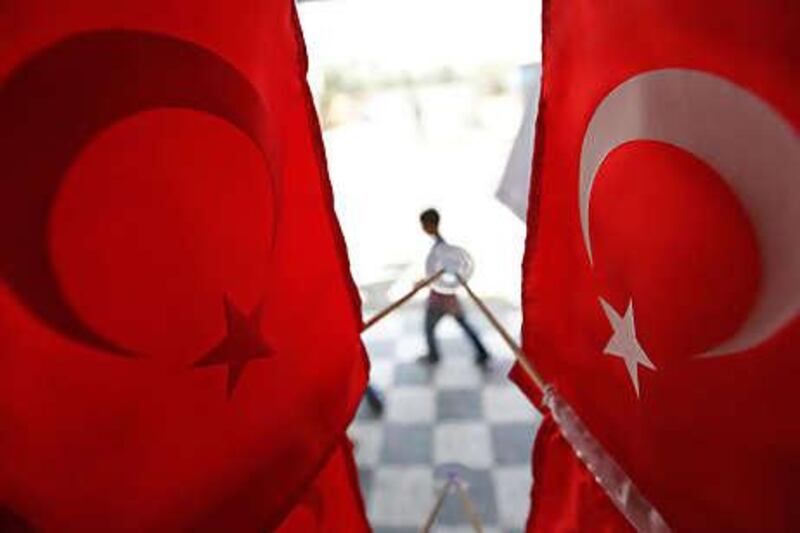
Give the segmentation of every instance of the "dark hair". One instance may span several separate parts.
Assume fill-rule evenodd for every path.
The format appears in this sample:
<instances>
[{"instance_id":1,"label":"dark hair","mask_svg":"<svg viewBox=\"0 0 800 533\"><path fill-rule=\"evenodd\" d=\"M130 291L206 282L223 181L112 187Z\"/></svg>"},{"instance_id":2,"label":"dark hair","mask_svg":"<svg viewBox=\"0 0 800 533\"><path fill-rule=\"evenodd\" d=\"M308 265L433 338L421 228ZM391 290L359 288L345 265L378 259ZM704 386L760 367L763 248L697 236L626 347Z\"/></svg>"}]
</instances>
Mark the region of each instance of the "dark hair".
<instances>
[{"instance_id":1,"label":"dark hair","mask_svg":"<svg viewBox=\"0 0 800 533\"><path fill-rule=\"evenodd\" d=\"M420 221L424 224L429 224L438 225L440 220L440 216L437 210L432 208L424 210L420 215Z\"/></svg>"}]
</instances>

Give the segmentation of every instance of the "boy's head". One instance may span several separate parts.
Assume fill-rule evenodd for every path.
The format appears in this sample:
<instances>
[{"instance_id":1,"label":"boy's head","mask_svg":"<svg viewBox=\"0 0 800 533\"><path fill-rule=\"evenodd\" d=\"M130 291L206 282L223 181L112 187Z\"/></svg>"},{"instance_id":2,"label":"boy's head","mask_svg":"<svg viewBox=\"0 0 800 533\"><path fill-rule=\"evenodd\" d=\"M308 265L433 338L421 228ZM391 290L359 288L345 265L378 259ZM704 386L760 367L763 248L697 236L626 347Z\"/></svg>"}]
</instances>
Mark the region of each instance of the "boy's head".
<instances>
[{"instance_id":1,"label":"boy's head","mask_svg":"<svg viewBox=\"0 0 800 533\"><path fill-rule=\"evenodd\" d=\"M433 236L438 234L438 227L440 219L440 215L436 209L431 208L424 211L420 214L420 221L424 232Z\"/></svg>"}]
</instances>

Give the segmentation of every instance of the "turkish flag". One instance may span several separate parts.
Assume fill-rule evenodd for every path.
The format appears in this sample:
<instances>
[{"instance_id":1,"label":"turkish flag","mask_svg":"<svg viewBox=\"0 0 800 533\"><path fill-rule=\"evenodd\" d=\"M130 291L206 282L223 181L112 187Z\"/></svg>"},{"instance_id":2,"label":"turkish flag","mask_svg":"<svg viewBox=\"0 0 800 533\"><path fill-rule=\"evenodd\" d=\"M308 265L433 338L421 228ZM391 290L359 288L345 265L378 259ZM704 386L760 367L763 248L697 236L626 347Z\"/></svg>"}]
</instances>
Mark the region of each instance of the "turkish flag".
<instances>
[{"instance_id":1,"label":"turkish flag","mask_svg":"<svg viewBox=\"0 0 800 533\"><path fill-rule=\"evenodd\" d=\"M353 444L345 436L325 467L278 529L277 533L305 533L310 532L347 533L371 532L367 519L358 481L358 474L352 451Z\"/></svg>"},{"instance_id":2,"label":"turkish flag","mask_svg":"<svg viewBox=\"0 0 800 533\"><path fill-rule=\"evenodd\" d=\"M0 529L9 526L56 531L260 531L277 527L335 451L364 389L366 376L358 297L350 278L343 240L335 218L319 129L307 83L305 52L293 2L272 0L238 1L138 0L134 2L10 0L0 10L0 318Z\"/></svg>"},{"instance_id":3,"label":"turkish flag","mask_svg":"<svg viewBox=\"0 0 800 533\"><path fill-rule=\"evenodd\" d=\"M797 489L800 479L800 387L800 137L800 4L794 0L757 2L740 0L674 0L607 2L577 0L544 2L543 75L524 266L524 350L546 381L553 385L671 528L680 531L784 531L800 529ZM535 445L533 511L529 529L542 531L617 530L627 526L578 459L549 421ZM516 379L536 402L541 398L517 368Z\"/></svg>"},{"instance_id":4,"label":"turkish flag","mask_svg":"<svg viewBox=\"0 0 800 533\"><path fill-rule=\"evenodd\" d=\"M532 490L531 509L527 526L527 531L568 532L581 532L586 531L606 533L630 531L631 527L604 492L596 484L594 477L580 460L576 459L574 449L564 438L551 413L546 413L537 431L532 463L535 480Z\"/></svg>"}]
</instances>

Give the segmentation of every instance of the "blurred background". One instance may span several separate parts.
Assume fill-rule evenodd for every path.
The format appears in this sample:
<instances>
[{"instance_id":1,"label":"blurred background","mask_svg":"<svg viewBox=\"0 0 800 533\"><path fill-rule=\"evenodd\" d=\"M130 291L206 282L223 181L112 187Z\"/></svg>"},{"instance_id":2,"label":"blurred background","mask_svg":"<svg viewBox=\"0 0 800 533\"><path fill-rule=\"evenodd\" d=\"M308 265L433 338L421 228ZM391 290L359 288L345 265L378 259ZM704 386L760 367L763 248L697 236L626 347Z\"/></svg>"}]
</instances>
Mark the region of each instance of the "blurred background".
<instances>
[{"instance_id":1,"label":"blurred background","mask_svg":"<svg viewBox=\"0 0 800 533\"><path fill-rule=\"evenodd\" d=\"M326 0L302 2L298 5L310 62L309 80L322 126L338 217L347 243L352 273L361 293L366 318L398 297L424 276L424 261L432 242L420 229L419 214L425 208L436 207L442 215L441 230L445 239L470 251L477 267L470 284L486 301L501 322L516 336L520 327L520 277L525 234L525 217L540 66L540 3L535 0L404 0ZM356 460L368 515L376 533L417 532L426 519L447 476L454 473L462 478L486 531L522 531L527 514L531 484L530 452L541 417L505 375L513 362L511 352L491 325L464 296L460 295L470 321L493 356L489 371L475 365L471 345L449 317L436 328L443 360L435 367L418 364L417 358L427 351L423 334L424 293L371 328L363 336L371 363L370 382L384 402L381 410L364 402L348 432L355 444ZM469 519L456 496L451 494L441 509L434 530L442 532L470 531Z\"/></svg>"},{"instance_id":2,"label":"blurred background","mask_svg":"<svg viewBox=\"0 0 800 533\"><path fill-rule=\"evenodd\" d=\"M435 207L441 211L443 237L470 250L477 264L473 285L481 294L519 304L520 268L525 232L524 223L495 197L521 125L529 126L516 163L517 177L527 181L530 160L531 98L538 93L538 64L540 60L540 2L533 0L456 1L450 0L328 0L300 2L299 10L310 61L309 79L321 120L338 215L347 242L354 278L361 289L366 309L384 304L384 298L400 296L422 273L422 263L431 243L419 229L418 214L424 208ZM525 202L527 188L516 198L506 187L510 202Z\"/></svg>"}]
</instances>

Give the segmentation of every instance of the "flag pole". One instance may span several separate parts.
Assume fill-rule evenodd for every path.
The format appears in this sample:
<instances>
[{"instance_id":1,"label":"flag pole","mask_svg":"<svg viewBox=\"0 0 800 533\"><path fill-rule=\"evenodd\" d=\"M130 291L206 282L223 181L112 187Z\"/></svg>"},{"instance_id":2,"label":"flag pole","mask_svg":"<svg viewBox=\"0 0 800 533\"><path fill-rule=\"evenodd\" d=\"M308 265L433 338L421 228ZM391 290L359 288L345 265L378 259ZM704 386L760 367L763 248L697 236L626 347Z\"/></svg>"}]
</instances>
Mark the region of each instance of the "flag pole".
<instances>
[{"instance_id":1,"label":"flag pole","mask_svg":"<svg viewBox=\"0 0 800 533\"><path fill-rule=\"evenodd\" d=\"M574 450L579 458L594 476L595 480L606 493L617 508L636 530L657 533L668 533L670 529L657 509L652 505L615 460L596 439L567 402L551 387L547 386L542 378L525 356L520 347L484 303L471 289L462 277L458 276L459 281L473 300L501 335L513 352L517 360L528 375L543 394L543 404L552 414L562 435Z\"/></svg>"},{"instance_id":2,"label":"flag pole","mask_svg":"<svg viewBox=\"0 0 800 533\"><path fill-rule=\"evenodd\" d=\"M473 528L476 533L483 533L484 530L481 518L468 494L467 490L462 479L456 479L455 483L456 490L460 500L461 500L462 506Z\"/></svg>"},{"instance_id":3,"label":"flag pole","mask_svg":"<svg viewBox=\"0 0 800 533\"><path fill-rule=\"evenodd\" d=\"M446 497L454 481L452 478L449 478L441 488L433 507L428 515L424 524L420 530L420 533L429 533L443 505L445 497Z\"/></svg>"},{"instance_id":4,"label":"flag pole","mask_svg":"<svg viewBox=\"0 0 800 533\"><path fill-rule=\"evenodd\" d=\"M382 310L365 322L361 332L363 332L388 315L398 308L414 296L417 292L431 284L439 278L444 273L444 269L442 269L415 285L412 290L407 293L402 297L387 307Z\"/></svg>"},{"instance_id":5,"label":"flag pole","mask_svg":"<svg viewBox=\"0 0 800 533\"><path fill-rule=\"evenodd\" d=\"M498 332L515 355L516 359L541 392L545 392L546 383L527 358L521 348L509 333L480 298L472 290L464 278L457 274L458 279L469 295L483 313Z\"/></svg>"}]
</instances>

